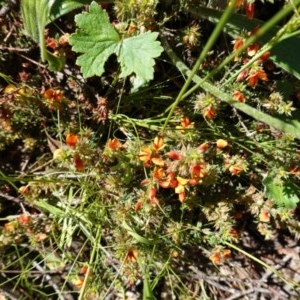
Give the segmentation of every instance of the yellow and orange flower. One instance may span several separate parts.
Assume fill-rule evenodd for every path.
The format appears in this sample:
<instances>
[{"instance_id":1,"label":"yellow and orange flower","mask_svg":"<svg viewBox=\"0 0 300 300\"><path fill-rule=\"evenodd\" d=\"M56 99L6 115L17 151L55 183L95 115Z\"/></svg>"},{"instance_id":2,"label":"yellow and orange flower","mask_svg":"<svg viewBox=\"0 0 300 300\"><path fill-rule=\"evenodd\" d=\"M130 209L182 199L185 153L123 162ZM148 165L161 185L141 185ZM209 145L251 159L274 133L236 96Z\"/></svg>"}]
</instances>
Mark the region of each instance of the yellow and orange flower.
<instances>
[{"instance_id":1,"label":"yellow and orange flower","mask_svg":"<svg viewBox=\"0 0 300 300\"><path fill-rule=\"evenodd\" d=\"M216 145L219 150L221 150L227 147L228 146L228 142L226 140L222 139L218 139L216 142Z\"/></svg>"},{"instance_id":2,"label":"yellow and orange flower","mask_svg":"<svg viewBox=\"0 0 300 300\"><path fill-rule=\"evenodd\" d=\"M163 168L159 168L155 167L153 171L153 178L157 180L161 180L165 175L165 170Z\"/></svg>"},{"instance_id":3,"label":"yellow and orange flower","mask_svg":"<svg viewBox=\"0 0 300 300\"><path fill-rule=\"evenodd\" d=\"M155 137L153 144L153 148L155 151L159 151L163 149L165 145L163 139L164 138L159 137Z\"/></svg>"},{"instance_id":4,"label":"yellow and orange flower","mask_svg":"<svg viewBox=\"0 0 300 300\"><path fill-rule=\"evenodd\" d=\"M180 124L179 126L176 126L176 129L183 129L180 131L184 133L184 130L190 129L194 128L194 122L191 122L189 118L186 116L182 118L181 117Z\"/></svg>"},{"instance_id":5,"label":"yellow and orange flower","mask_svg":"<svg viewBox=\"0 0 300 300\"><path fill-rule=\"evenodd\" d=\"M164 179L159 180L159 185L163 188L176 188L178 185L178 181L175 177L175 173L173 172L168 172L167 177Z\"/></svg>"},{"instance_id":6,"label":"yellow and orange flower","mask_svg":"<svg viewBox=\"0 0 300 300\"><path fill-rule=\"evenodd\" d=\"M184 158L183 155L182 155L176 151L173 150L173 151L168 152L167 155L170 159L175 160L179 160L179 161L183 159Z\"/></svg>"},{"instance_id":7,"label":"yellow and orange flower","mask_svg":"<svg viewBox=\"0 0 300 300\"><path fill-rule=\"evenodd\" d=\"M183 203L184 202L186 201L186 197L185 186L189 183L189 179L184 178L179 176L176 177L178 184L176 188L175 189L175 193L178 194L179 201Z\"/></svg>"},{"instance_id":8,"label":"yellow and orange flower","mask_svg":"<svg viewBox=\"0 0 300 300\"><path fill-rule=\"evenodd\" d=\"M208 172L204 169L203 164L191 164L190 169L190 174L192 179L199 179L204 177L207 173Z\"/></svg>"},{"instance_id":9,"label":"yellow and orange flower","mask_svg":"<svg viewBox=\"0 0 300 300\"><path fill-rule=\"evenodd\" d=\"M124 263L129 263L136 262L139 254L137 248L133 246L134 247L129 248L129 250L127 252Z\"/></svg>"},{"instance_id":10,"label":"yellow and orange flower","mask_svg":"<svg viewBox=\"0 0 300 300\"><path fill-rule=\"evenodd\" d=\"M266 81L268 80L267 75L264 70L260 69L256 69L258 70L251 70L248 77L248 83L251 87L255 87L257 84L259 80Z\"/></svg>"},{"instance_id":11,"label":"yellow and orange flower","mask_svg":"<svg viewBox=\"0 0 300 300\"><path fill-rule=\"evenodd\" d=\"M229 167L229 171L231 174L232 175L238 175L244 171L242 167L237 165L233 165Z\"/></svg>"}]
</instances>

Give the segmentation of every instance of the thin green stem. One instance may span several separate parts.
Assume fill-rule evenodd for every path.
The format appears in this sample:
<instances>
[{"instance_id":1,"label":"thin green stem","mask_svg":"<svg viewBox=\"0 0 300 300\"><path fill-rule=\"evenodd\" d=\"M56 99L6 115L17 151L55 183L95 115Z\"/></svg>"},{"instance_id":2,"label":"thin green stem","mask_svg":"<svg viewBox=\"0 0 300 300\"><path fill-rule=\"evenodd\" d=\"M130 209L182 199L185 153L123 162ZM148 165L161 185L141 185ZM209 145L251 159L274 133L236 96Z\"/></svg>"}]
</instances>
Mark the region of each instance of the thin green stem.
<instances>
[{"instance_id":1,"label":"thin green stem","mask_svg":"<svg viewBox=\"0 0 300 300\"><path fill-rule=\"evenodd\" d=\"M222 15L220 21L217 25L207 42L199 56L192 70L180 91L176 99L172 105L172 107L168 115L163 127L163 131L165 130L168 123L174 111L182 99L182 97L190 85L192 81L194 76L198 71L202 62L203 62L206 57L207 54L214 45L217 39L223 30L223 28L233 12L235 8L235 4L237 0L233 0L235 1L231 1L231 3L226 9Z\"/></svg>"}]
</instances>

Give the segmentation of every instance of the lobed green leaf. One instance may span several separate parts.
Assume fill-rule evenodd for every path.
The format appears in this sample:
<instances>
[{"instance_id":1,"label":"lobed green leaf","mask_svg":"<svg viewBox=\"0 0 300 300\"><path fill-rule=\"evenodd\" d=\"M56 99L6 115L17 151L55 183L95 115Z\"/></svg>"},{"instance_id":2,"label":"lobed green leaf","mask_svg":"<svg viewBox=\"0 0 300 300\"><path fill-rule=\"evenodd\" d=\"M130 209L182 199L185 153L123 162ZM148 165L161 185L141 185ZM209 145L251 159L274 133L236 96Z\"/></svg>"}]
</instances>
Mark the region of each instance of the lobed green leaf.
<instances>
[{"instance_id":1,"label":"lobed green leaf","mask_svg":"<svg viewBox=\"0 0 300 300\"><path fill-rule=\"evenodd\" d=\"M291 209L295 209L299 200L298 196L297 195L297 190L291 182L287 180L279 183L271 176L267 175L269 176L264 177L263 184L265 188L265 196L271 199L275 202L277 206L283 207Z\"/></svg>"},{"instance_id":2,"label":"lobed green leaf","mask_svg":"<svg viewBox=\"0 0 300 300\"><path fill-rule=\"evenodd\" d=\"M70 36L70 43L74 52L84 53L77 58L77 63L81 68L84 78L90 77L95 75L100 76L104 73L104 65L110 56L115 54L121 66L121 72L120 77L125 77L134 73L143 80L150 80L153 78L155 58L159 56L163 50L158 41L156 41L158 33L154 32L148 32L135 36L122 39L114 27L110 24L109 17L105 11L96 3L92 2L89 8L89 11L76 16L75 20L78 27L75 33Z\"/></svg>"}]
</instances>

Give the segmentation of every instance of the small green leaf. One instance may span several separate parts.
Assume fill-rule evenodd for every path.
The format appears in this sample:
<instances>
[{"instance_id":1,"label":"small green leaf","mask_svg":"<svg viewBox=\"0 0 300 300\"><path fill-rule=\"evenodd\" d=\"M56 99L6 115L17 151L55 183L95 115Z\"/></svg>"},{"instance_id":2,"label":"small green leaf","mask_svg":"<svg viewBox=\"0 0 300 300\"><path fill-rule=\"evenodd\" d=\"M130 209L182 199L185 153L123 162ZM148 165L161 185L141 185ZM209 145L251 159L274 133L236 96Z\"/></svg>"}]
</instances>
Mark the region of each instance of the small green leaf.
<instances>
[{"instance_id":1,"label":"small green leaf","mask_svg":"<svg viewBox=\"0 0 300 300\"><path fill-rule=\"evenodd\" d=\"M134 73L143 80L151 80L153 77L154 67L154 58L159 56L163 50L158 41L156 41L158 33L152 32L148 32L132 37L121 39L118 33L110 23L107 13L96 3L92 2L89 8L89 12L85 12L76 16L75 20L78 27L75 33L71 35L70 42L73 51L83 53L77 60L77 64L81 66L81 70L85 78L96 75L101 76L104 71L104 64L112 54L115 54L121 66L121 77L125 77Z\"/></svg>"},{"instance_id":2,"label":"small green leaf","mask_svg":"<svg viewBox=\"0 0 300 300\"><path fill-rule=\"evenodd\" d=\"M277 206L284 207L290 209L295 209L299 200L297 193L296 187L289 181L285 180L281 182L276 182L276 180L271 176L269 175L264 178L263 183L263 184L265 188L265 196L269 198L274 201Z\"/></svg>"}]
</instances>

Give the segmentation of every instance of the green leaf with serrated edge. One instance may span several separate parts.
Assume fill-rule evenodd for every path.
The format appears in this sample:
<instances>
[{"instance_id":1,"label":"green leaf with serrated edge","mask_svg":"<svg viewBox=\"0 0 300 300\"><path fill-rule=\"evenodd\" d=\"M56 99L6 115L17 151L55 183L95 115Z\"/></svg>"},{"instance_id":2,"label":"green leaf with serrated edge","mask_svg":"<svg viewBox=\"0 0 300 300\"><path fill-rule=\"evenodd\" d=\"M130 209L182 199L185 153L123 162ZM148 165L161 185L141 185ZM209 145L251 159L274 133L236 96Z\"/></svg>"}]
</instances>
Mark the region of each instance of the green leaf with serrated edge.
<instances>
[{"instance_id":1,"label":"green leaf with serrated edge","mask_svg":"<svg viewBox=\"0 0 300 300\"><path fill-rule=\"evenodd\" d=\"M89 8L89 11L76 16L75 20L78 28L75 33L71 35L70 42L73 51L83 53L77 60L77 63L81 68L82 73L85 78L96 75L101 76L104 71L104 64L111 55L115 54L121 66L121 77L125 77L134 73L142 79L149 80L153 78L154 67L154 58L159 56L163 50L158 41L156 41L158 33L152 32L148 32L132 37L121 39L118 33L110 23L107 13L96 3L92 2Z\"/></svg>"},{"instance_id":2,"label":"green leaf with serrated edge","mask_svg":"<svg viewBox=\"0 0 300 300\"><path fill-rule=\"evenodd\" d=\"M300 40L299 36L295 36L283 40L274 46L271 51L271 55L270 59L278 66L299 79L300 79L300 71L299 56L298 51L295 51L295 49L300 49ZM251 32L256 26L261 26L265 23L257 19L251 19L251 20L244 16L239 14L232 14L231 18L228 21L224 29L224 31L233 37L239 36L241 32L241 29ZM219 11L211 8L200 6L190 8L190 12L200 17L204 17L215 23L218 22L222 14L223 13ZM259 41L263 43L267 42L282 28L278 26L273 26L275 27L268 31L265 35L261 37Z\"/></svg>"},{"instance_id":3,"label":"green leaf with serrated edge","mask_svg":"<svg viewBox=\"0 0 300 300\"><path fill-rule=\"evenodd\" d=\"M279 183L277 183L275 179L271 176L266 176L263 181L263 184L265 188L265 196L270 199L274 201L274 202L277 206L284 207L290 209L295 209L299 200L296 187L289 181L283 181Z\"/></svg>"},{"instance_id":4,"label":"green leaf with serrated edge","mask_svg":"<svg viewBox=\"0 0 300 300\"><path fill-rule=\"evenodd\" d=\"M137 73L139 77L144 79L149 80L153 79L153 75L155 62L153 57L157 57L161 54L162 50L158 41L156 41L158 34L157 32L147 32L140 35L125 39L121 44L118 60L120 62L122 71L120 75L121 77L125 77L133 73Z\"/></svg>"},{"instance_id":5,"label":"green leaf with serrated edge","mask_svg":"<svg viewBox=\"0 0 300 300\"><path fill-rule=\"evenodd\" d=\"M101 76L104 71L104 64L111 55L115 52L120 41L119 35L112 25L110 24L108 15L105 11L101 9L99 5L94 2L89 6L89 12L85 12L76 16L75 21L79 29L77 29L75 33L71 35L70 42L73 51L83 53L77 60L77 63L81 68L84 77L90 77L94 75Z\"/></svg>"}]
</instances>

